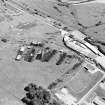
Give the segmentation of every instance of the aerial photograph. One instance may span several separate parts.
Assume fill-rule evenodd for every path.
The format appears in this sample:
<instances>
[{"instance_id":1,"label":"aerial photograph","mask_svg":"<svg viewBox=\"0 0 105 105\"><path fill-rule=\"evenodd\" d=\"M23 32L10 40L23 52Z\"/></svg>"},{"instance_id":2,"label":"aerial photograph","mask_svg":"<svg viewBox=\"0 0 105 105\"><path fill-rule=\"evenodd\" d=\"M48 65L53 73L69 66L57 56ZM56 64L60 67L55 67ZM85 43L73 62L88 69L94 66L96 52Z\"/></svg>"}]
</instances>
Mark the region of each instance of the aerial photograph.
<instances>
[{"instance_id":1,"label":"aerial photograph","mask_svg":"<svg viewBox=\"0 0 105 105\"><path fill-rule=\"evenodd\" d=\"M0 105L105 105L105 0L0 0Z\"/></svg>"}]
</instances>

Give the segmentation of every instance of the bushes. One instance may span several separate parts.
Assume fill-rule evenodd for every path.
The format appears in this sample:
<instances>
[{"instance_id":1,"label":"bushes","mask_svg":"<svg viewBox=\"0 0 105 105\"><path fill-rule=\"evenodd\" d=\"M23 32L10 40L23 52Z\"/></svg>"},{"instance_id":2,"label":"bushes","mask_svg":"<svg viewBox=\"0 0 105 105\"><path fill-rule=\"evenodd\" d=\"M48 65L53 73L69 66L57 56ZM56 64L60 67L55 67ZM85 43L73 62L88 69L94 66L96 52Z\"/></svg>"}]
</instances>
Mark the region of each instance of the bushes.
<instances>
[{"instance_id":1,"label":"bushes","mask_svg":"<svg viewBox=\"0 0 105 105\"><path fill-rule=\"evenodd\" d=\"M56 66L57 65L63 64L62 63L64 60L67 54L63 52L61 53L60 54L59 60L56 62Z\"/></svg>"},{"instance_id":2,"label":"bushes","mask_svg":"<svg viewBox=\"0 0 105 105\"><path fill-rule=\"evenodd\" d=\"M22 98L21 100L27 105L45 105L47 102L48 104L51 98L51 94L49 93L50 92L44 89L40 86L35 86L37 85L30 83L32 84L30 84L23 89L26 91L26 97Z\"/></svg>"},{"instance_id":3,"label":"bushes","mask_svg":"<svg viewBox=\"0 0 105 105\"><path fill-rule=\"evenodd\" d=\"M60 103L53 97L52 96L50 92L40 86L38 86L32 83L29 83L31 84L27 84L29 85L24 88L24 89L26 92L26 96L21 99L21 101L27 105L60 105Z\"/></svg>"},{"instance_id":4,"label":"bushes","mask_svg":"<svg viewBox=\"0 0 105 105\"><path fill-rule=\"evenodd\" d=\"M48 88L49 89L51 90L52 89L56 87L58 83L55 81L49 85Z\"/></svg>"}]
</instances>

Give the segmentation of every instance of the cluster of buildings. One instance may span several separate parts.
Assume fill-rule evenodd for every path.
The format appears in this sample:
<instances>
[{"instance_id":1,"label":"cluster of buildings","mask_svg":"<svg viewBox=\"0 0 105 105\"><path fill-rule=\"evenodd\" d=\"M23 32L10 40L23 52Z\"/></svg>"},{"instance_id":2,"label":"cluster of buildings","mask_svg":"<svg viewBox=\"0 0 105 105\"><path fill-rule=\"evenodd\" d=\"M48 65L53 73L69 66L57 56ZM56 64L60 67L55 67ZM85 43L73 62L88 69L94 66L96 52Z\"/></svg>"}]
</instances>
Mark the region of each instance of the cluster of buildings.
<instances>
[{"instance_id":1,"label":"cluster of buildings","mask_svg":"<svg viewBox=\"0 0 105 105\"><path fill-rule=\"evenodd\" d=\"M56 50L54 49L52 50L48 47L45 48L43 43L42 42L38 42L36 41L34 42L29 43L31 44L21 46L19 50L17 51L17 55L15 59L16 61L20 61L20 60L24 59L24 61L31 62L35 60L35 59L40 60L43 62L48 62L52 56L56 53Z\"/></svg>"},{"instance_id":2,"label":"cluster of buildings","mask_svg":"<svg viewBox=\"0 0 105 105\"><path fill-rule=\"evenodd\" d=\"M36 57L39 56L39 53L41 57L41 51L39 50L36 51L35 47L38 46L38 47L42 47L44 45L42 43L36 42L32 42L28 45L25 45L21 46L17 52L17 54L15 59L16 61L20 61L20 60L24 59L25 61L32 62L35 55L37 53Z\"/></svg>"},{"instance_id":3,"label":"cluster of buildings","mask_svg":"<svg viewBox=\"0 0 105 105\"><path fill-rule=\"evenodd\" d=\"M33 62L34 60L38 60L42 62L48 62L53 58L55 57L57 59L55 63L57 65L61 65L66 59L66 58L70 59L74 56L70 55L68 55L67 52L66 52L62 50L57 50L49 47L44 44L43 42L34 41L28 44L25 44L21 46L20 47L17 52L17 54L15 60L18 61L25 60L23 61L29 62Z\"/></svg>"}]
</instances>

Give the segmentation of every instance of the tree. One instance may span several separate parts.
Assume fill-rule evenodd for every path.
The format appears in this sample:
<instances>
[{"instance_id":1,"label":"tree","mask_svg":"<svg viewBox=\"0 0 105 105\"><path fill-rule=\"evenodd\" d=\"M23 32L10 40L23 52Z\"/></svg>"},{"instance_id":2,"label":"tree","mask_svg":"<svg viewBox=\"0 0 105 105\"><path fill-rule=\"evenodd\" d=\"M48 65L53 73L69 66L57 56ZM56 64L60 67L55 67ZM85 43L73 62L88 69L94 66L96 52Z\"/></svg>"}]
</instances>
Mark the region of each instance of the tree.
<instances>
[{"instance_id":1,"label":"tree","mask_svg":"<svg viewBox=\"0 0 105 105\"><path fill-rule=\"evenodd\" d=\"M37 86L35 84L31 83L29 84L27 85L29 86L25 86L24 90L27 91L36 90L37 88Z\"/></svg>"},{"instance_id":2,"label":"tree","mask_svg":"<svg viewBox=\"0 0 105 105\"><path fill-rule=\"evenodd\" d=\"M31 84L27 84L29 85L24 88L24 89L27 93L26 92L26 97L25 97L21 100L25 103L27 104L25 105L46 105L46 103L49 103L51 98L51 96L50 92L40 86L38 86L32 83L29 83Z\"/></svg>"},{"instance_id":3,"label":"tree","mask_svg":"<svg viewBox=\"0 0 105 105\"><path fill-rule=\"evenodd\" d=\"M31 100L29 98L25 97L20 100L27 105L30 105Z\"/></svg>"}]
</instances>

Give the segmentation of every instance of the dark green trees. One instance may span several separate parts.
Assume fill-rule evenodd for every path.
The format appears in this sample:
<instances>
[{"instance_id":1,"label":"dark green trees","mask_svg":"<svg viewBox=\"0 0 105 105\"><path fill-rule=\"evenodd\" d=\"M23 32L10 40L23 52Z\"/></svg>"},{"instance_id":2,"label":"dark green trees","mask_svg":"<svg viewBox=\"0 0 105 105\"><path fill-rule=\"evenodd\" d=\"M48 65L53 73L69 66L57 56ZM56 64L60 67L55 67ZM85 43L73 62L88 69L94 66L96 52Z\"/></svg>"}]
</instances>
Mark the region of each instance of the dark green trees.
<instances>
[{"instance_id":1,"label":"dark green trees","mask_svg":"<svg viewBox=\"0 0 105 105\"><path fill-rule=\"evenodd\" d=\"M51 99L51 95L48 91L44 89L40 86L35 86L37 85L30 83L32 84L30 84L23 89L26 91L26 97L22 98L22 101L27 105L44 105L48 103L49 103L50 99Z\"/></svg>"},{"instance_id":2,"label":"dark green trees","mask_svg":"<svg viewBox=\"0 0 105 105\"><path fill-rule=\"evenodd\" d=\"M24 89L26 92L26 96L20 100L27 105L60 105L60 103L55 99L57 98L52 97L51 93L47 90L43 88L40 86L38 86L32 83L29 83L31 84L27 84L29 85L24 88Z\"/></svg>"}]
</instances>

